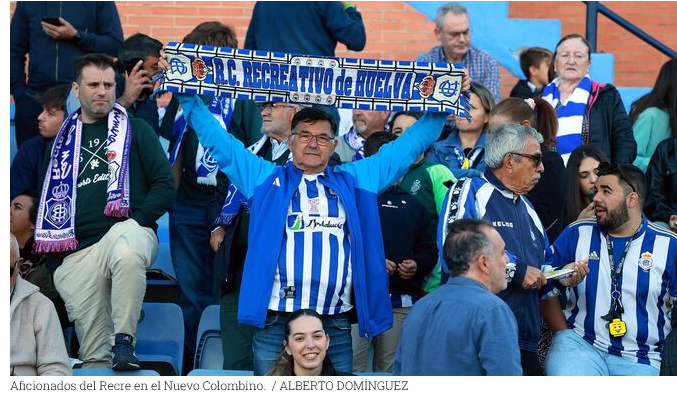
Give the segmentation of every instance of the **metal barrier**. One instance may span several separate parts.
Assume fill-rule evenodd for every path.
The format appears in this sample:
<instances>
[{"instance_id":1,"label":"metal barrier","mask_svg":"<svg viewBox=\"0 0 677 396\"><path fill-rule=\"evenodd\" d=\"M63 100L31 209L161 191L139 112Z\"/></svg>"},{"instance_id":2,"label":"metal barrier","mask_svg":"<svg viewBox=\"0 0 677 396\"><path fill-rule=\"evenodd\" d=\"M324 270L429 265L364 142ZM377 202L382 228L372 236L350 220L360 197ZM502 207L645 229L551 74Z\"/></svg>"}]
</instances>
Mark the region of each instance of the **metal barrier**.
<instances>
[{"instance_id":1,"label":"metal barrier","mask_svg":"<svg viewBox=\"0 0 677 396\"><path fill-rule=\"evenodd\" d=\"M597 20L598 14L602 14L618 25L636 36L640 39L664 54L671 58L677 58L677 52L656 39L644 31L614 12L604 5L597 1L583 1L586 6L586 38L590 43L592 48L592 52L597 52Z\"/></svg>"}]
</instances>

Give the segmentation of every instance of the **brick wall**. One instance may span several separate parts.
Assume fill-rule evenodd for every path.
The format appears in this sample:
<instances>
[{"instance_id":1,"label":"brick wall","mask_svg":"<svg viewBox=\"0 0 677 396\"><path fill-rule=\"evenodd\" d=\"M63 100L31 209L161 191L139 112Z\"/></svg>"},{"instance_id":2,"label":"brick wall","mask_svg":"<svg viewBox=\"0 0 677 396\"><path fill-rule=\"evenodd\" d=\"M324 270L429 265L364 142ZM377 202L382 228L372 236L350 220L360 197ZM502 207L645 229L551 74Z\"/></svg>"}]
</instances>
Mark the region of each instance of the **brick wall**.
<instances>
[{"instance_id":1,"label":"brick wall","mask_svg":"<svg viewBox=\"0 0 677 396\"><path fill-rule=\"evenodd\" d=\"M216 20L234 27L241 47L244 43L247 28L254 1L172 1L156 2L116 1L125 37L137 32L148 34L164 42L181 40L195 25L208 20ZM356 1L357 7L361 11L367 31L367 45L364 51L356 54L339 44L338 56L393 59L397 60L412 59L435 44L432 22L404 2L391 1L381 2ZM659 68L668 59L657 51L645 44L604 17L599 16L598 50L616 54L616 86L652 86ZM672 48L677 48L677 2L603 2L610 8ZM585 6L580 2L510 2L509 13L511 18L561 19L563 34L585 32ZM517 79L502 67L501 95L505 97ZM14 10L15 2L10 2L10 15Z\"/></svg>"}]
</instances>

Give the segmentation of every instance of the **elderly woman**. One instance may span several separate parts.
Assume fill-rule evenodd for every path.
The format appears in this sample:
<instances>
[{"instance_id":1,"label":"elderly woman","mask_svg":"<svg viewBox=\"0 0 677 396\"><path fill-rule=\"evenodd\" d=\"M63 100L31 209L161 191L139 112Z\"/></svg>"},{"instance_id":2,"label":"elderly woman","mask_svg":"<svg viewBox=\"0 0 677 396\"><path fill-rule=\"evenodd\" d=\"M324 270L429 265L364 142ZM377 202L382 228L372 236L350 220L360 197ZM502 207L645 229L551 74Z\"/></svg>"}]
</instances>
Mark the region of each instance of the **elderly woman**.
<instances>
[{"instance_id":1,"label":"elderly woman","mask_svg":"<svg viewBox=\"0 0 677 396\"><path fill-rule=\"evenodd\" d=\"M326 353L329 346L330 338L323 328L322 318L316 311L308 309L301 309L292 313L289 317L285 329L283 345L284 349L276 363L266 375L273 376L344 376L353 374L337 372Z\"/></svg>"},{"instance_id":2,"label":"elderly woman","mask_svg":"<svg viewBox=\"0 0 677 396\"><path fill-rule=\"evenodd\" d=\"M554 60L555 70L559 77L554 79L543 91L543 99L549 102L556 110L559 122L559 128L557 138L557 150L566 163L571 152L581 145L592 144L601 149L613 163L631 163L636 159L637 147L630 123L619 93L612 85L598 83L592 80L588 74L591 63L591 47L587 40L578 34L571 34L562 38L556 47Z\"/></svg>"}]
</instances>

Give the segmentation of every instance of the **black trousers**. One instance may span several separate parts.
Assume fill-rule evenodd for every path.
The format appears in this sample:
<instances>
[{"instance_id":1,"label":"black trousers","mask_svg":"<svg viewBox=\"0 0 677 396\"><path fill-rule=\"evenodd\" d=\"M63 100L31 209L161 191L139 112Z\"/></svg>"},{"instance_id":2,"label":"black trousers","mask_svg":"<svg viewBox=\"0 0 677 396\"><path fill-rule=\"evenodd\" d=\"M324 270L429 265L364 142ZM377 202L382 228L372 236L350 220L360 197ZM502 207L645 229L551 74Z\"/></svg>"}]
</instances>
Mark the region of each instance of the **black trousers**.
<instances>
[{"instance_id":1,"label":"black trousers","mask_svg":"<svg viewBox=\"0 0 677 396\"><path fill-rule=\"evenodd\" d=\"M27 89L24 94L14 98L15 100L15 114L14 118L17 148L19 148L26 140L39 135L38 122L37 118L42 111L42 107L35 98L41 94L29 89Z\"/></svg>"}]
</instances>

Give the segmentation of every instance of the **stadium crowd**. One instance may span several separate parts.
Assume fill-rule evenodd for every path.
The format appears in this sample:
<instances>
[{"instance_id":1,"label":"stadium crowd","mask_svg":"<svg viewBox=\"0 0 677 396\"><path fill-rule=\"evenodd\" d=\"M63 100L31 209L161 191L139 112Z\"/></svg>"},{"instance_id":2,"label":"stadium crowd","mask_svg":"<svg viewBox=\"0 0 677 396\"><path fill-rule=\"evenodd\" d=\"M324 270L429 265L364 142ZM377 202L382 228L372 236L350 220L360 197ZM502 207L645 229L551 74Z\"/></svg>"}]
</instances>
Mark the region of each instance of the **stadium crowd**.
<instances>
[{"instance_id":1,"label":"stadium crowd","mask_svg":"<svg viewBox=\"0 0 677 396\"><path fill-rule=\"evenodd\" d=\"M192 369L201 314L210 305L219 304L224 370L253 371L255 375L343 375L366 371L412 375L677 375L677 66L677 58L664 63L651 91L634 102L628 115L617 88L590 78L591 46L581 34L564 35L554 49L526 48L519 56L524 76L506 98L499 98L499 63L488 53L472 45L471 21L464 5L449 2L438 8L434 24L435 43L415 60L463 65L462 91L468 93L470 119L433 113L350 110L283 102L256 102L222 97L175 94L161 107L153 90L168 65L161 41L139 32L124 38L115 2L18 2L10 23L10 67L18 152L10 164L11 375L72 375L72 367L138 370L144 366L135 352L137 326L147 288L147 272L159 255L158 220L168 212L169 245L184 322L183 375ZM352 51L363 51L368 37L358 8L349 2L257 2L242 48L331 57L339 41ZM232 27L206 20L177 42L240 48Z\"/></svg>"}]
</instances>

